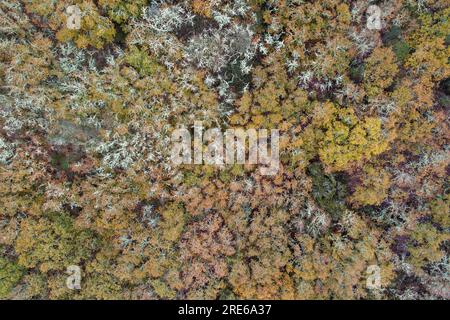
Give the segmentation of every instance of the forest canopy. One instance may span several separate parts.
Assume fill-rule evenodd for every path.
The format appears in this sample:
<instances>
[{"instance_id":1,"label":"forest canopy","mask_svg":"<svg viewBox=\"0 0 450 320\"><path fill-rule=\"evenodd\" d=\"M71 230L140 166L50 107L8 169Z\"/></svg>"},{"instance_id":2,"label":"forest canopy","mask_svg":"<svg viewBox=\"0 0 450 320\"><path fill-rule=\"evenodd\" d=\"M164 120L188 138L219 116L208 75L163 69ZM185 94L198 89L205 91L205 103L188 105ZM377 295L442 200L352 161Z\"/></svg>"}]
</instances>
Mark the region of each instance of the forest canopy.
<instances>
[{"instance_id":1,"label":"forest canopy","mask_svg":"<svg viewBox=\"0 0 450 320\"><path fill-rule=\"evenodd\" d=\"M449 257L450 253L449 139L450 85L450 0L343 1L253 0L0 0L0 299L450 299ZM207 163L175 165L170 161L171 134L180 127L191 129L197 120L206 128L279 130L279 168L275 175L263 175L255 164L212 165ZM76 272L79 277L77 287L68 285Z\"/></svg>"}]
</instances>

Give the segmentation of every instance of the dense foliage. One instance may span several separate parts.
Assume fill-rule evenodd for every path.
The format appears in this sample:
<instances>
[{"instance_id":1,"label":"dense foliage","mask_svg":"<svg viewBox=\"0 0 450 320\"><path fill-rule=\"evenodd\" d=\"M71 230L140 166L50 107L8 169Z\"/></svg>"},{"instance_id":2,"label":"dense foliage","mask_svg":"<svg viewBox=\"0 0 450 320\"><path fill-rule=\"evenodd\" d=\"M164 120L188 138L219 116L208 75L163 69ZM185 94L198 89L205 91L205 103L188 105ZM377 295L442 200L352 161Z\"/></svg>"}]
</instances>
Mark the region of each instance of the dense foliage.
<instances>
[{"instance_id":1,"label":"dense foliage","mask_svg":"<svg viewBox=\"0 0 450 320\"><path fill-rule=\"evenodd\" d=\"M0 299L448 299L450 295L449 261L450 251L449 140L450 82L450 0L343 1L251 0L60 0L0 0ZM170 160L171 132L182 125L191 128L195 120L207 127L280 129L280 168L276 176L262 176L256 165L192 165L174 166ZM382 9L382 30L368 30L366 11L372 1ZM81 289L75 291L66 286L67 268L73 264L81 268ZM80 29L67 28L67 7L77 5L81 12ZM368 267L375 265L381 269L381 288L367 287Z\"/></svg>"}]
</instances>

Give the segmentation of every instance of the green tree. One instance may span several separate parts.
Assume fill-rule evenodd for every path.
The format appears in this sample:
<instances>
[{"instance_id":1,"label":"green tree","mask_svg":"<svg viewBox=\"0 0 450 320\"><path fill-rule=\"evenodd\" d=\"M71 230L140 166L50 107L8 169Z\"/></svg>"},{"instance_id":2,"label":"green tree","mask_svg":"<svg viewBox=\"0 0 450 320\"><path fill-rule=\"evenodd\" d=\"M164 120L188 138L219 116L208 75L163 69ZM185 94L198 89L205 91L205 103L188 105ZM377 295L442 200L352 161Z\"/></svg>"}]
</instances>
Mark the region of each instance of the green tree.
<instances>
[{"instance_id":1,"label":"green tree","mask_svg":"<svg viewBox=\"0 0 450 320\"><path fill-rule=\"evenodd\" d=\"M0 299L7 298L9 293L20 280L24 272L23 268L17 264L3 257L0 257Z\"/></svg>"},{"instance_id":2,"label":"green tree","mask_svg":"<svg viewBox=\"0 0 450 320\"><path fill-rule=\"evenodd\" d=\"M15 244L15 249L19 256L18 260L18 264L27 268L37 268L44 273L54 270L64 270L70 265L76 265L89 258L97 246L97 240L92 231L80 229L74 226L73 218L64 213L52 212L45 215L39 218L27 218L22 221L20 227L20 232Z\"/></svg>"}]
</instances>

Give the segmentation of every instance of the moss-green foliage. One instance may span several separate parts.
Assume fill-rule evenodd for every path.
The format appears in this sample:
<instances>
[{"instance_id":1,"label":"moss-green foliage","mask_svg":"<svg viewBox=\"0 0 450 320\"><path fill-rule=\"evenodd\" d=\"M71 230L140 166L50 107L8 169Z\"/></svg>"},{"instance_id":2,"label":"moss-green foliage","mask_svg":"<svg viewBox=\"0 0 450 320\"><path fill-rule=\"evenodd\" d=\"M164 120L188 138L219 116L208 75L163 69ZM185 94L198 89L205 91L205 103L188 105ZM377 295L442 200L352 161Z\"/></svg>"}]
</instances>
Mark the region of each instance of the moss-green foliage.
<instances>
[{"instance_id":1,"label":"moss-green foliage","mask_svg":"<svg viewBox=\"0 0 450 320\"><path fill-rule=\"evenodd\" d=\"M430 206L431 208L431 212L432 218L434 222L439 224L441 227L446 228L450 228L450 216L448 213L450 210L450 196L446 195L445 197L441 197L432 202Z\"/></svg>"},{"instance_id":2,"label":"moss-green foliage","mask_svg":"<svg viewBox=\"0 0 450 320\"><path fill-rule=\"evenodd\" d=\"M403 37L401 28L397 26L393 26L385 35L383 40L387 45L392 47L392 49L396 56L397 60L401 63L405 61L411 51L411 49L407 41Z\"/></svg>"},{"instance_id":3,"label":"moss-green foliage","mask_svg":"<svg viewBox=\"0 0 450 320\"><path fill-rule=\"evenodd\" d=\"M0 299L8 298L8 295L14 287L20 280L24 273L24 269L20 266L4 257L0 257Z\"/></svg>"},{"instance_id":4,"label":"moss-green foliage","mask_svg":"<svg viewBox=\"0 0 450 320\"><path fill-rule=\"evenodd\" d=\"M56 168L62 170L67 170L69 167L69 161L65 155L56 153L54 155L51 160L52 165Z\"/></svg>"},{"instance_id":5,"label":"moss-green foliage","mask_svg":"<svg viewBox=\"0 0 450 320\"><path fill-rule=\"evenodd\" d=\"M108 12L108 16L112 19L111 20L119 24L122 24L128 21L129 19L138 17L142 11L143 7L147 4L148 0L100 0L99 3L100 7Z\"/></svg>"},{"instance_id":6,"label":"moss-green foliage","mask_svg":"<svg viewBox=\"0 0 450 320\"><path fill-rule=\"evenodd\" d=\"M153 289L158 296L159 297L163 299L174 299L176 294L176 292L169 287L168 286L165 282L158 280L151 280L151 285Z\"/></svg>"},{"instance_id":7,"label":"moss-green foliage","mask_svg":"<svg viewBox=\"0 0 450 320\"><path fill-rule=\"evenodd\" d=\"M328 102L316 105L315 116L312 122L306 130L303 144L305 149L312 154L318 155L328 170L337 171L345 170L351 166L378 155L387 149L388 145L383 136L381 125L381 120L373 117L368 117L363 120L358 119L353 109L349 108L340 108Z\"/></svg>"},{"instance_id":8,"label":"moss-green foliage","mask_svg":"<svg viewBox=\"0 0 450 320\"><path fill-rule=\"evenodd\" d=\"M366 61L364 73L364 78L365 88L369 96L370 97L374 97L380 94L381 92L392 84L396 75L398 71L398 67L395 60L395 55L391 48L378 48L373 51L371 55Z\"/></svg>"},{"instance_id":9,"label":"moss-green foliage","mask_svg":"<svg viewBox=\"0 0 450 320\"><path fill-rule=\"evenodd\" d=\"M411 242L408 249L410 253L409 260L415 267L425 267L427 264L441 260L446 255L441 249L442 242L450 239L448 234L441 234L432 224L426 223L424 224L419 224L415 230L411 233Z\"/></svg>"},{"instance_id":10,"label":"moss-green foliage","mask_svg":"<svg viewBox=\"0 0 450 320\"><path fill-rule=\"evenodd\" d=\"M85 2L80 6L80 11L84 13L81 22L81 30L72 30L63 25L61 29L57 34L58 40L63 42L74 41L79 48L85 48L92 46L99 49L113 40L116 34L116 31L111 21L105 17L101 16L93 3Z\"/></svg>"},{"instance_id":11,"label":"moss-green foliage","mask_svg":"<svg viewBox=\"0 0 450 320\"><path fill-rule=\"evenodd\" d=\"M449 1L436 0L414 1L272 1L250 0L228 1L198 0L168 1L130 0L0 0L0 299L447 299L449 239L448 156L448 107L450 99ZM171 161L172 133L182 126L192 133L194 121L201 121L205 129L279 129L279 170L273 175L264 175L259 164L211 165L176 165ZM376 3L383 9L383 30L367 29L367 7ZM369 289L366 284L368 266L380 266L382 289ZM82 11L80 30L68 29L67 7L75 4ZM81 267L81 290L67 288L67 266Z\"/></svg>"},{"instance_id":12,"label":"moss-green foliage","mask_svg":"<svg viewBox=\"0 0 450 320\"><path fill-rule=\"evenodd\" d=\"M443 197L441 196L431 202L427 211L423 212L428 216L420 218L415 228L411 232L411 236L408 248L410 254L408 259L412 264L418 268L423 268L434 262L438 262L445 258L445 243L450 241L448 230L450 226L449 214L449 197L447 195Z\"/></svg>"},{"instance_id":13,"label":"moss-green foliage","mask_svg":"<svg viewBox=\"0 0 450 320\"><path fill-rule=\"evenodd\" d=\"M99 49L111 42L115 38L116 31L112 21L102 15L95 2L90 0L80 1L29 0L25 0L25 7L30 13L35 14L41 17L45 26L52 30L56 31L56 36L58 40L63 42L74 41L79 48L95 47ZM66 12L67 8L72 5L76 5L79 9L81 13L81 27L78 31L67 28L67 22L68 16Z\"/></svg>"},{"instance_id":14,"label":"moss-green foliage","mask_svg":"<svg viewBox=\"0 0 450 320\"><path fill-rule=\"evenodd\" d=\"M153 74L162 67L156 61L151 58L145 50L139 49L136 47L132 47L126 57L126 62L136 69L140 75L145 76L149 76Z\"/></svg>"},{"instance_id":15,"label":"moss-green foliage","mask_svg":"<svg viewBox=\"0 0 450 320\"><path fill-rule=\"evenodd\" d=\"M21 222L21 231L16 241L15 248L19 255L18 264L27 268L37 268L43 273L54 270L64 270L71 265L77 265L90 257L97 245L97 241L92 231L75 228L73 219L65 213L53 212L48 213L44 216L37 219L31 218L26 219Z\"/></svg>"},{"instance_id":16,"label":"moss-green foliage","mask_svg":"<svg viewBox=\"0 0 450 320\"><path fill-rule=\"evenodd\" d=\"M411 50L407 42L403 41L397 41L393 46L393 50L396 55L397 59L402 62L405 61Z\"/></svg>"},{"instance_id":17,"label":"moss-green foliage","mask_svg":"<svg viewBox=\"0 0 450 320\"><path fill-rule=\"evenodd\" d=\"M161 227L163 231L163 237L164 239L172 242L177 241L183 229L185 223L185 219L184 208L179 204L175 203L168 206L163 210L161 214L162 218Z\"/></svg>"}]
</instances>

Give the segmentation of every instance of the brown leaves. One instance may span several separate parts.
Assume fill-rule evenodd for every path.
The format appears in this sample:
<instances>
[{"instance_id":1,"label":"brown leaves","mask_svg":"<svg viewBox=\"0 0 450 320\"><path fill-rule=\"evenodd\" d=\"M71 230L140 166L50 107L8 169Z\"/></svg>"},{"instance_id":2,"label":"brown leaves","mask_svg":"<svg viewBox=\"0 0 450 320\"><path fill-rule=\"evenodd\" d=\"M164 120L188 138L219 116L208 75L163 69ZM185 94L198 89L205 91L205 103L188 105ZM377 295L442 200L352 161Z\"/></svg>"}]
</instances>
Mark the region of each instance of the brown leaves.
<instances>
[{"instance_id":1,"label":"brown leaves","mask_svg":"<svg viewBox=\"0 0 450 320\"><path fill-rule=\"evenodd\" d=\"M188 289L194 289L205 285L214 280L222 279L228 275L228 265L226 257L231 256L235 253L234 242L232 234L224 224L222 217L216 214L210 214L201 220L190 225L186 233L183 234L180 245L181 258L184 264L182 275L184 286Z\"/></svg>"}]
</instances>

